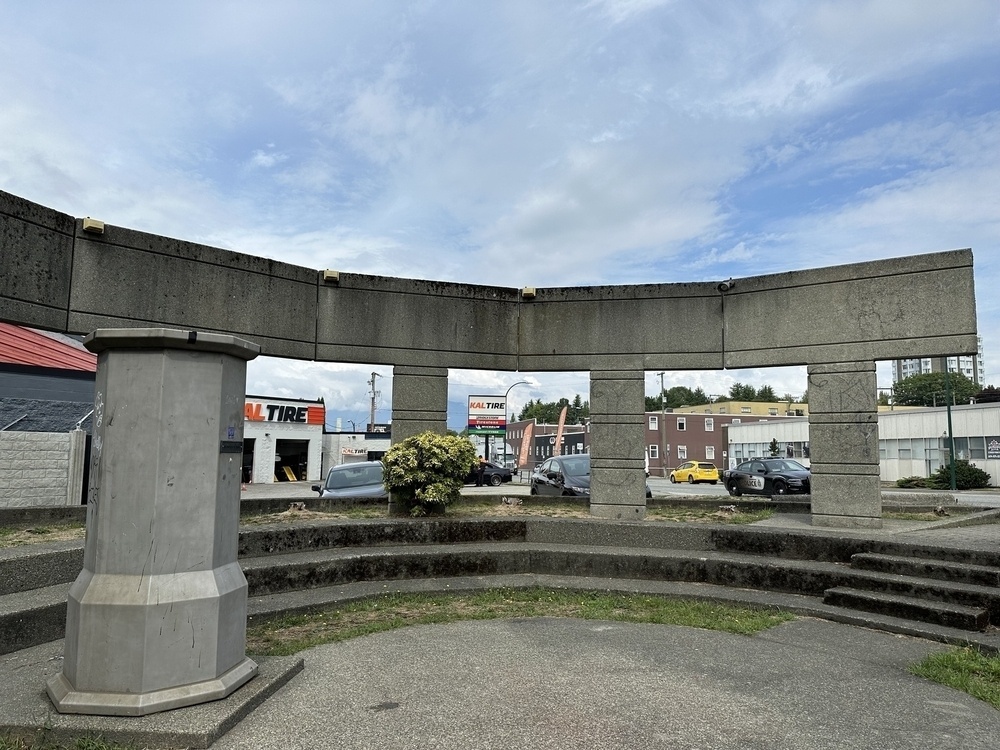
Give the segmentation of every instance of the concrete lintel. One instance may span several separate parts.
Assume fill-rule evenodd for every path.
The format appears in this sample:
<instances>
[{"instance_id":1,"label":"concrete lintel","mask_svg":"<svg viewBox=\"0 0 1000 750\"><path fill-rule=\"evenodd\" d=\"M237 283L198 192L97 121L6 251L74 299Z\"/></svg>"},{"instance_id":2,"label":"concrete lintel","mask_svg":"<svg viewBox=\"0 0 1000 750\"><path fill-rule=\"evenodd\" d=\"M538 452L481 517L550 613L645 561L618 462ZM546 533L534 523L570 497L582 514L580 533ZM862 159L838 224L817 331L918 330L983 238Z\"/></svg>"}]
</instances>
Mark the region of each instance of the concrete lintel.
<instances>
[{"instance_id":1,"label":"concrete lintel","mask_svg":"<svg viewBox=\"0 0 1000 750\"><path fill-rule=\"evenodd\" d=\"M881 517L875 516L826 515L813 513L812 518L812 525L818 527L866 529L881 529L883 525Z\"/></svg>"}]
</instances>

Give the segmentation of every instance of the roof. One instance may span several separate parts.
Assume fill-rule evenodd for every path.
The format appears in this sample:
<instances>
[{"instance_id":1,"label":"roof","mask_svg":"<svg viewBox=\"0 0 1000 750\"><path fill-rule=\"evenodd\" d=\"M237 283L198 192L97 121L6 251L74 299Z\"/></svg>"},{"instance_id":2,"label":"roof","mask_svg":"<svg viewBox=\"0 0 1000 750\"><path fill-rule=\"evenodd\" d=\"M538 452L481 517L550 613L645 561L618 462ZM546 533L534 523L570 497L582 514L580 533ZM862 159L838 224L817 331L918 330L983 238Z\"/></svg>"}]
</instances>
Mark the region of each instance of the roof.
<instances>
[{"instance_id":1,"label":"roof","mask_svg":"<svg viewBox=\"0 0 1000 750\"><path fill-rule=\"evenodd\" d=\"M88 372L97 372L97 356L84 348L82 344L72 338L5 323L0 323L0 364L10 364Z\"/></svg>"}]
</instances>

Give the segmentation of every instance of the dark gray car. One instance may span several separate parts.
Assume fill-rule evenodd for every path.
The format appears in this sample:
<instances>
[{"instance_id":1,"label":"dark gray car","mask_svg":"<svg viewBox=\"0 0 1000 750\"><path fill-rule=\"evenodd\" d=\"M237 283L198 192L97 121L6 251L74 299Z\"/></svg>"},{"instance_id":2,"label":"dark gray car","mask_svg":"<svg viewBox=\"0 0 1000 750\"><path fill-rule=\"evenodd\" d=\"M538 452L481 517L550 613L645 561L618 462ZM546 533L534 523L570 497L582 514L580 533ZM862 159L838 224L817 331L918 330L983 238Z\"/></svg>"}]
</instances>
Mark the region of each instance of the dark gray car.
<instances>
[{"instance_id":1,"label":"dark gray car","mask_svg":"<svg viewBox=\"0 0 1000 750\"><path fill-rule=\"evenodd\" d=\"M590 454L572 454L551 457L536 468L531 477L530 495L579 496L590 497ZM645 489L645 497L650 498L652 494L648 484Z\"/></svg>"},{"instance_id":2,"label":"dark gray car","mask_svg":"<svg viewBox=\"0 0 1000 750\"><path fill-rule=\"evenodd\" d=\"M321 498L345 498L368 497L388 499L389 495L383 484L383 466L381 462L375 461L362 462L345 464L331 468L324 483L320 485L313 485L312 490L318 492Z\"/></svg>"}]
</instances>

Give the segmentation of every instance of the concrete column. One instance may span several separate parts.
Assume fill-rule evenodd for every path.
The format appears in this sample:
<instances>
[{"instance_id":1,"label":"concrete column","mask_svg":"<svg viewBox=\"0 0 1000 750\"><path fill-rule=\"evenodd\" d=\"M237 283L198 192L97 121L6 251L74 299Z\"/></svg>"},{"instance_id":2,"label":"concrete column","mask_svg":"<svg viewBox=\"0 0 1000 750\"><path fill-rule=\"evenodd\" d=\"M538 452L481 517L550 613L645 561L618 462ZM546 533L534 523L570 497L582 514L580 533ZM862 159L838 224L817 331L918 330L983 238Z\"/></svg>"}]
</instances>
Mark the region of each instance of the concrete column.
<instances>
[{"instance_id":1,"label":"concrete column","mask_svg":"<svg viewBox=\"0 0 1000 750\"><path fill-rule=\"evenodd\" d=\"M812 474L812 524L818 526L853 528L882 528L879 464L877 396L875 363L869 361L808 366L808 376L810 453Z\"/></svg>"},{"instance_id":2,"label":"concrete column","mask_svg":"<svg viewBox=\"0 0 1000 750\"><path fill-rule=\"evenodd\" d=\"M394 366L393 371L393 388L391 442L396 443L427 430L445 435L447 428L448 368L409 366Z\"/></svg>"},{"instance_id":3,"label":"concrete column","mask_svg":"<svg viewBox=\"0 0 1000 750\"><path fill-rule=\"evenodd\" d=\"M63 671L48 681L48 694L60 712L135 716L224 698L255 675L258 666L245 656L247 584L237 559L246 362L259 354L258 346L231 336L162 329L96 330L84 342L98 356L84 566L69 592Z\"/></svg>"},{"instance_id":4,"label":"concrete column","mask_svg":"<svg viewBox=\"0 0 1000 750\"><path fill-rule=\"evenodd\" d=\"M425 431L447 434L448 368L409 366L393 366L393 377L391 443L395 444L407 438ZM398 504L390 497L387 510L391 516L400 511Z\"/></svg>"},{"instance_id":5,"label":"concrete column","mask_svg":"<svg viewBox=\"0 0 1000 750\"><path fill-rule=\"evenodd\" d=\"M590 511L592 516L603 518L642 520L646 512L644 459L644 374L642 370L594 371L590 374L591 447L591 488Z\"/></svg>"},{"instance_id":6,"label":"concrete column","mask_svg":"<svg viewBox=\"0 0 1000 750\"><path fill-rule=\"evenodd\" d=\"M86 444L86 434L80 427L69 432L67 481L66 494L66 506L79 506L82 502L82 493L85 464Z\"/></svg>"}]
</instances>

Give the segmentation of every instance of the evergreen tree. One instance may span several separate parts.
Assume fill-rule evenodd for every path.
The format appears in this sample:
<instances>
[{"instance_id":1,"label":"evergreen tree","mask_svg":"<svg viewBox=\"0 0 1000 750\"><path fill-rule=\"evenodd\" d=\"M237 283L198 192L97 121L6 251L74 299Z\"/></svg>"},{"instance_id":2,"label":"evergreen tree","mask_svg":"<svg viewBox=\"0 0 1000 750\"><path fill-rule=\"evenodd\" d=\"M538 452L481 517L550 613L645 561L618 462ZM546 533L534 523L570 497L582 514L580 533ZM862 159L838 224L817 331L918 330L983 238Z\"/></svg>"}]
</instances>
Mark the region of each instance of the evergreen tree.
<instances>
[{"instance_id":1,"label":"evergreen tree","mask_svg":"<svg viewBox=\"0 0 1000 750\"><path fill-rule=\"evenodd\" d=\"M757 391L755 401L762 402L773 403L778 400L773 388L769 385L762 385Z\"/></svg>"}]
</instances>

